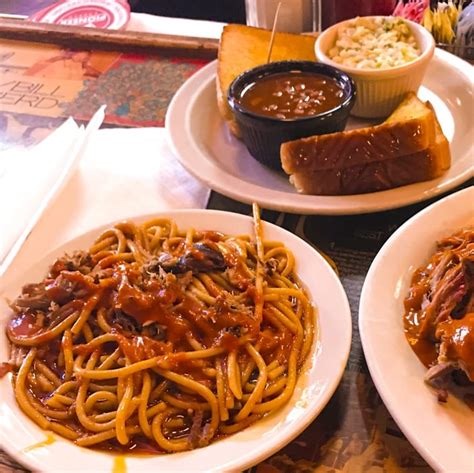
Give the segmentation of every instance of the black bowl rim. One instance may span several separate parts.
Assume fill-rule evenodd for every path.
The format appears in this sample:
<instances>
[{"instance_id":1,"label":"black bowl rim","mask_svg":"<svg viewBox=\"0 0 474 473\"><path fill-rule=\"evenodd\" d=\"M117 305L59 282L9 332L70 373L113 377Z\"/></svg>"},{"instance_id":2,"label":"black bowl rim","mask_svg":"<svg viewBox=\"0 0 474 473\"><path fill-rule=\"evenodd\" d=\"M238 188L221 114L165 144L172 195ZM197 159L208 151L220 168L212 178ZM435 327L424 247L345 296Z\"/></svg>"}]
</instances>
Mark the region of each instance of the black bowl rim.
<instances>
[{"instance_id":1,"label":"black bowl rim","mask_svg":"<svg viewBox=\"0 0 474 473\"><path fill-rule=\"evenodd\" d=\"M349 112L354 105L357 94L357 89L354 81L346 72L327 64L315 61L295 60L287 60L283 61L278 61L265 64L246 70L234 79L229 87L227 95L227 100L231 109L244 115L270 123L289 123L300 122L317 119L325 118L341 110L349 108ZM235 89L240 81L244 80L248 75L260 72L266 72L268 68L272 67L285 66L303 66L320 67L326 70L330 70L334 75L328 74L324 74L333 78L343 77L350 84L350 92L344 102L330 110L315 115L283 119L275 118L253 112L247 109L240 104L235 96ZM269 71L266 75L275 74L285 71ZM313 71L324 75L323 71L319 72Z\"/></svg>"}]
</instances>

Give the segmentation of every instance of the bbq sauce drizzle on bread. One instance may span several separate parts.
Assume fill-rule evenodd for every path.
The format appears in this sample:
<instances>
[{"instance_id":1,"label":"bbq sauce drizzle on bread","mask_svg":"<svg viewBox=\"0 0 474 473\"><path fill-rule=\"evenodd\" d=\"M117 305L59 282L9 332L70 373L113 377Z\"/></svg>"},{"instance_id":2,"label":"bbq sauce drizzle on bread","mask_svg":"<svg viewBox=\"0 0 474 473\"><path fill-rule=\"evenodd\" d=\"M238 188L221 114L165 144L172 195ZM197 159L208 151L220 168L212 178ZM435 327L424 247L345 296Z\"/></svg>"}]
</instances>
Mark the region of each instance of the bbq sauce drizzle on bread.
<instances>
[{"instance_id":1,"label":"bbq sauce drizzle on bread","mask_svg":"<svg viewBox=\"0 0 474 473\"><path fill-rule=\"evenodd\" d=\"M393 113L381 125L336 133L311 137L284 143L281 148L281 157L283 170L290 175L290 181L299 192L309 194L330 195L355 194L379 191L412 183L436 178L443 174L450 166L451 160L448 140L444 135L431 105L418 99L415 93L409 93Z\"/></svg>"}]
</instances>

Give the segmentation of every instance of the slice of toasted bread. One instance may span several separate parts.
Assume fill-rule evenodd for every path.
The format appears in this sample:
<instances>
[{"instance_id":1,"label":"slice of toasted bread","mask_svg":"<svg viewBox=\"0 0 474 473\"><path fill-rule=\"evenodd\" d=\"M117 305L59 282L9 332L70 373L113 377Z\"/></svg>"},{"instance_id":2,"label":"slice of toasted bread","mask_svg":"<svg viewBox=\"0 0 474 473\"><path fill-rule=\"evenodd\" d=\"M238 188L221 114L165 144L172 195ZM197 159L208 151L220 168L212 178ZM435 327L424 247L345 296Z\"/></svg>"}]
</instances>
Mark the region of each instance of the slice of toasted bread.
<instances>
[{"instance_id":1,"label":"slice of toasted bread","mask_svg":"<svg viewBox=\"0 0 474 473\"><path fill-rule=\"evenodd\" d=\"M227 122L232 132L239 137L239 130L227 102L227 95L228 89L233 80L244 71L266 63L271 33L267 30L243 25L231 24L224 27L219 46L217 74L217 100L220 113ZM315 38L311 36L277 32L275 36L271 59L272 62L284 60L315 60L314 46Z\"/></svg>"},{"instance_id":2,"label":"slice of toasted bread","mask_svg":"<svg viewBox=\"0 0 474 473\"><path fill-rule=\"evenodd\" d=\"M439 122L435 118L435 138L433 143L426 149L412 154L389 160L381 160L376 162L348 167L309 172L296 172L290 176L290 180L299 192L318 195L333 195L356 194L380 191L413 183L433 179L440 176L450 167L451 159L449 144L441 129Z\"/></svg>"},{"instance_id":3,"label":"slice of toasted bread","mask_svg":"<svg viewBox=\"0 0 474 473\"><path fill-rule=\"evenodd\" d=\"M397 107L392 113L389 117L387 117L384 123L393 123L403 121L422 116L430 110L434 112L433 108L428 102L424 102L418 98L415 92L409 92Z\"/></svg>"},{"instance_id":4,"label":"slice of toasted bread","mask_svg":"<svg viewBox=\"0 0 474 473\"><path fill-rule=\"evenodd\" d=\"M435 138L435 116L431 108L417 98L415 94L410 93L384 123L376 126L305 138L281 144L281 160L284 171L288 174L336 169L341 170L347 167L368 164L412 154L425 149L433 143Z\"/></svg>"},{"instance_id":5,"label":"slice of toasted bread","mask_svg":"<svg viewBox=\"0 0 474 473\"><path fill-rule=\"evenodd\" d=\"M449 143L443 132L440 124L436 116L434 108L428 100L426 103L430 108L433 112L435 117L435 129L436 135L435 140L435 144L437 147L438 152L434 155L433 164L433 171L434 177L439 177L450 168L451 164L451 155L450 150Z\"/></svg>"}]
</instances>

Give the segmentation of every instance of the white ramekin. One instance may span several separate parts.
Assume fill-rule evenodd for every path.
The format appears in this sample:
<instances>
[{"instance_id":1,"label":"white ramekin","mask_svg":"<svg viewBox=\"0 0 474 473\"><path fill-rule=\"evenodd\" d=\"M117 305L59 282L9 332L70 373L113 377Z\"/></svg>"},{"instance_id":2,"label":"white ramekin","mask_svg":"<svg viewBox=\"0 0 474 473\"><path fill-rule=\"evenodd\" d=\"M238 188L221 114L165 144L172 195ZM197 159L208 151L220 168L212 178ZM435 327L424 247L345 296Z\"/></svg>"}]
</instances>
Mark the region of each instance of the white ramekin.
<instances>
[{"instance_id":1,"label":"white ramekin","mask_svg":"<svg viewBox=\"0 0 474 473\"><path fill-rule=\"evenodd\" d=\"M435 44L433 37L424 27L409 20L405 20L414 35L421 50L421 55L413 61L401 66L381 70L359 69L339 64L329 58L326 54L335 42L338 30L352 20L346 20L330 27L320 34L315 44L315 53L318 60L337 68L349 74L357 85L357 99L351 114L359 117L370 118L379 118L388 116L401 101L408 91L417 91L421 83L429 62L434 54Z\"/></svg>"}]
</instances>

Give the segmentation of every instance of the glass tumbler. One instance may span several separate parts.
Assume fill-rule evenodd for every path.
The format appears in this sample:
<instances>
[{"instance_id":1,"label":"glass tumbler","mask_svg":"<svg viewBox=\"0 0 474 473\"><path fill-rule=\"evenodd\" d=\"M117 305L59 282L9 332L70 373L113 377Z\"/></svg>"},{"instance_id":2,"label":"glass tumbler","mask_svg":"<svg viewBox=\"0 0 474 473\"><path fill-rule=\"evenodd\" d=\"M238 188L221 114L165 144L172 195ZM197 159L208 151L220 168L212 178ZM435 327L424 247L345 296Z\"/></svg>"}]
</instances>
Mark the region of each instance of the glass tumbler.
<instances>
[{"instance_id":1,"label":"glass tumbler","mask_svg":"<svg viewBox=\"0 0 474 473\"><path fill-rule=\"evenodd\" d=\"M279 2L281 5L277 25L277 31L281 31L295 33L319 31L321 26L321 19L319 6L322 0L245 0L247 25L268 29L272 29L275 16Z\"/></svg>"}]
</instances>

